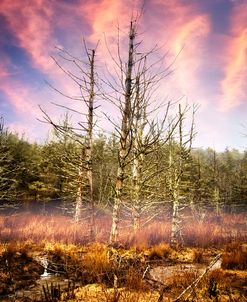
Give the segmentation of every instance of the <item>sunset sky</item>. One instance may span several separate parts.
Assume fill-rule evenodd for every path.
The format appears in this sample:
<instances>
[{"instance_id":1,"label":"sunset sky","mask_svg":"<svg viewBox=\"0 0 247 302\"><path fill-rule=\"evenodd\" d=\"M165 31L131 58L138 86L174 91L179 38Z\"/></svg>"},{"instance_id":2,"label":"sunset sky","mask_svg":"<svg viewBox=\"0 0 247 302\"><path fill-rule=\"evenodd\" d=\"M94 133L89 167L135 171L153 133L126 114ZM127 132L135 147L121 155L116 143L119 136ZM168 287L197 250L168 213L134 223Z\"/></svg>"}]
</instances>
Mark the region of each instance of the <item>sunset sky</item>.
<instances>
[{"instance_id":1,"label":"sunset sky","mask_svg":"<svg viewBox=\"0 0 247 302\"><path fill-rule=\"evenodd\" d=\"M67 93L75 95L74 87L55 65L51 58L57 54L56 45L79 57L83 54L82 36L91 46L100 39L100 46L98 52L97 64L103 66L109 61L109 55L104 47L104 34L111 49L115 44L118 23L121 29L121 35L126 34L131 14L144 7L139 29L143 34L143 48L147 50L157 43L160 47L158 51L160 56L167 54L167 63L171 62L179 54L172 68L173 72L166 80L166 84L161 87L159 95L163 94L164 98L173 99L184 96L189 104L200 104L196 117L196 129L198 133L194 143L195 147L211 147L221 151L227 147L245 150L247 139L242 133L247 133L247 0L124 0L0 0L0 115L4 117L5 123L9 129L25 135L30 141L42 142L47 136L49 127L36 120L42 116L38 104L47 110L54 118L59 116L58 110L50 103L54 101L64 102L61 98L48 87L46 80ZM101 110L106 110L114 115L114 110L107 106L102 105Z\"/></svg>"}]
</instances>

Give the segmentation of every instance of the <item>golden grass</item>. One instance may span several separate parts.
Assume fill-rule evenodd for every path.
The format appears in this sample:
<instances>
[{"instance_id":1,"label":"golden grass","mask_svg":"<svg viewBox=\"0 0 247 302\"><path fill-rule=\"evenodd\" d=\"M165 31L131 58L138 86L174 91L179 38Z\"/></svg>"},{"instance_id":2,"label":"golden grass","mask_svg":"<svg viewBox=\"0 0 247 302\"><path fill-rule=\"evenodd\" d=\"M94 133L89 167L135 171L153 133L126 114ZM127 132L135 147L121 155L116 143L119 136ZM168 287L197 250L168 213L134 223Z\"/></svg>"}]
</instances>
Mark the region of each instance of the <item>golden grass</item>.
<instances>
[{"instance_id":1,"label":"golden grass","mask_svg":"<svg viewBox=\"0 0 247 302\"><path fill-rule=\"evenodd\" d=\"M99 277L99 281L102 275L105 274L112 272L114 268L110 262L109 257L109 251L106 246L99 243L94 243L89 246L89 248L90 252L87 252L83 258L83 267L91 274Z\"/></svg>"},{"instance_id":2,"label":"golden grass","mask_svg":"<svg viewBox=\"0 0 247 302\"><path fill-rule=\"evenodd\" d=\"M227 269L234 269L243 270L247 269L247 252L242 250L241 248L239 249L231 252L227 252L223 254L222 259L222 268Z\"/></svg>"},{"instance_id":3,"label":"golden grass","mask_svg":"<svg viewBox=\"0 0 247 302\"><path fill-rule=\"evenodd\" d=\"M61 300L62 301L75 302L73 301L81 302L85 302L87 301L94 302L143 302L147 301L152 302L157 302L159 296L158 292L152 291L148 292L144 292L129 290L125 288L121 288L116 290L112 288L107 288L104 286L96 284L91 284L93 285L89 285L82 287L78 288L75 292L75 298L66 300L66 294L64 294Z\"/></svg>"},{"instance_id":4,"label":"golden grass","mask_svg":"<svg viewBox=\"0 0 247 302\"><path fill-rule=\"evenodd\" d=\"M171 248L168 244L162 243L155 245L150 248L149 254L149 258L150 260L163 259L169 257L170 254L171 256L172 250Z\"/></svg>"},{"instance_id":5,"label":"golden grass","mask_svg":"<svg viewBox=\"0 0 247 302\"><path fill-rule=\"evenodd\" d=\"M202 263L204 259L203 258L203 249L199 248L194 248L192 252L193 253L192 256L192 261L195 263Z\"/></svg>"},{"instance_id":6,"label":"golden grass","mask_svg":"<svg viewBox=\"0 0 247 302\"><path fill-rule=\"evenodd\" d=\"M121 249L115 250L105 244L95 243L85 245L67 244L63 242L52 242L44 241L36 244L30 240L26 242L6 243L0 245L1 254L0 259L7 254L11 258L16 259L17 253L19 261L22 254L28 253L31 257L36 255L38 251L41 255L46 254L52 260L65 269L68 274L66 278L73 280L79 280L86 285L75 290L73 294L74 298L69 298L65 291L62 295L61 301L69 301L73 302L88 301L137 302L158 301L159 293L153 289L142 277L143 273L143 267L145 268L151 257L156 256L163 260L171 259L179 262L179 258L191 259L191 261L200 262L197 258L208 251L199 248L188 248L177 250L172 250L168 244L161 243L149 248L145 251L138 252L134 249L127 250ZM242 287L247 277L247 271L226 271L219 269L208 273L200 282L188 301L193 301L194 296L196 301L216 301L216 296L220 297L220 302L233 301L243 302L240 289ZM171 281L167 287L164 294L164 301L171 301L179 295L185 288L191 284L200 273L196 271L182 271L169 277ZM236 249L240 250L242 245L236 243L232 244L228 244L225 249L225 254L233 253ZM141 268L142 262L131 263L133 259L139 259L144 253L147 261ZM118 289L114 290L113 285L114 275L118 277L117 281ZM1 270L0 276L4 281L7 275ZM117 255L120 257L121 261L113 258ZM24 272L29 269L24 266L22 270ZM17 267L13 265L13 274ZM244 253L246 249L242 249Z\"/></svg>"}]
</instances>

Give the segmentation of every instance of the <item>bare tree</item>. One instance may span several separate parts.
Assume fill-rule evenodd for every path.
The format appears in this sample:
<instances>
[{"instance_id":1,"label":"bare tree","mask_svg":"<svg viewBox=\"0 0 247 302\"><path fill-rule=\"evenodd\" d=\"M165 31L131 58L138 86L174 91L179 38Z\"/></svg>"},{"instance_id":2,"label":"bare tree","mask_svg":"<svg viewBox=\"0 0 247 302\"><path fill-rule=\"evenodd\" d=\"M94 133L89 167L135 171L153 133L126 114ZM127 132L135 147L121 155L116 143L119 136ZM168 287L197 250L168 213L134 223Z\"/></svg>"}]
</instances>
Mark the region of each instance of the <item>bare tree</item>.
<instances>
[{"instance_id":1,"label":"bare tree","mask_svg":"<svg viewBox=\"0 0 247 302\"><path fill-rule=\"evenodd\" d=\"M179 104L178 121L179 121L178 134L178 142L175 141L173 137L170 138L169 143L169 159L168 178L168 182L171 198L172 196L172 218L171 241L171 245L176 246L180 242L182 238L181 227L182 218L180 213L182 200L185 198L182 194L182 182L186 167L190 155L194 134L194 117L196 110L196 106L193 107L192 120L190 130L188 134L184 134L184 121L186 117L189 107L187 106L182 110L181 104Z\"/></svg>"},{"instance_id":2,"label":"bare tree","mask_svg":"<svg viewBox=\"0 0 247 302\"><path fill-rule=\"evenodd\" d=\"M131 147L131 139L132 111L132 105L133 81L132 77L134 64L135 40L136 36L136 22L130 21L129 38L129 47L128 54L127 69L125 75L124 100L123 107L121 107L122 122L121 123L118 155L118 165L116 181L114 202L112 216L112 224L110 236L110 243L112 244L116 242L118 238L119 210L122 200L122 194L123 190L124 180L126 176L125 171L127 160Z\"/></svg>"},{"instance_id":3,"label":"bare tree","mask_svg":"<svg viewBox=\"0 0 247 302\"><path fill-rule=\"evenodd\" d=\"M115 187L115 194L113 203L112 224L110 239L110 243L113 244L118 240L118 232L120 208L123 204L132 211L134 231L139 228L142 209L149 207L147 202L144 204L142 193L145 183L154 176L157 172L146 171L154 174L151 177L143 174L143 166L148 154L155 152L158 143L163 135L164 130L164 126L170 107L170 103L155 105L157 101L153 95L157 89L160 81L170 72L168 67L167 69L160 68L163 58L159 59L147 64L147 59L157 50L156 46L148 52L140 52L139 48L142 43L137 41L138 36L137 32L138 18L135 20L131 19L128 37L129 43L126 63L124 63L120 53L120 42L118 39L117 48L117 58L113 57L110 51L109 52L118 71L115 77L111 76L110 82L104 81L114 92L111 94L104 94L105 98L116 106L121 115L121 120L120 125L114 122L108 117L111 123L113 123L119 140L118 157L118 164ZM164 113L161 118L156 117L161 109ZM128 197L128 184L131 192Z\"/></svg>"},{"instance_id":4,"label":"bare tree","mask_svg":"<svg viewBox=\"0 0 247 302\"><path fill-rule=\"evenodd\" d=\"M170 102L154 107L149 107L156 101L151 97L153 85L159 85L159 79L152 76L150 77L144 72L141 76L136 78L136 93L133 111L133 132L132 137L133 142L132 151L132 171L130 187L131 195L130 205L132 210L133 226L135 235L140 226L140 220L143 213L149 213L146 218L149 220L153 218L157 213L152 213L151 209L157 210L156 209L158 197L157 190L158 185L154 184L157 179L164 168L160 166L154 155L161 151L162 147L166 144L169 138L179 123L172 119L174 124L170 127L164 127L171 106ZM160 120L154 118L153 114L161 110L165 113L161 115ZM145 68L141 70L145 71Z\"/></svg>"},{"instance_id":5,"label":"bare tree","mask_svg":"<svg viewBox=\"0 0 247 302\"><path fill-rule=\"evenodd\" d=\"M82 212L82 206L86 201L90 206L90 229L91 237L94 241L96 235L95 222L95 207L93 187L92 154L93 156L93 131L95 123L94 119L95 115L96 78L95 65L95 59L96 49L89 50L84 42L86 57L87 55L87 63L75 57L65 50L59 49L61 57L66 61L73 64L79 73L79 75L64 68L57 59L53 58L54 61L59 68L79 87L80 95L75 97L66 94L50 85L53 89L61 95L70 100L82 102L82 107L81 111L76 110L71 107L56 103L53 104L74 114L78 114L80 116L84 116L86 120L78 122L77 126L65 126L58 123L54 122L52 118L41 108L44 115L44 120L53 126L56 130L65 135L68 136L80 145L80 156L78 168L77 187L74 219L78 222L81 218ZM87 110L85 114L83 109L86 105Z\"/></svg>"},{"instance_id":6,"label":"bare tree","mask_svg":"<svg viewBox=\"0 0 247 302\"><path fill-rule=\"evenodd\" d=\"M216 210L216 214L219 215L220 215L220 197L219 180L219 171L217 157L216 151L214 149L213 154L213 189L212 196L213 202L215 206Z\"/></svg>"}]
</instances>

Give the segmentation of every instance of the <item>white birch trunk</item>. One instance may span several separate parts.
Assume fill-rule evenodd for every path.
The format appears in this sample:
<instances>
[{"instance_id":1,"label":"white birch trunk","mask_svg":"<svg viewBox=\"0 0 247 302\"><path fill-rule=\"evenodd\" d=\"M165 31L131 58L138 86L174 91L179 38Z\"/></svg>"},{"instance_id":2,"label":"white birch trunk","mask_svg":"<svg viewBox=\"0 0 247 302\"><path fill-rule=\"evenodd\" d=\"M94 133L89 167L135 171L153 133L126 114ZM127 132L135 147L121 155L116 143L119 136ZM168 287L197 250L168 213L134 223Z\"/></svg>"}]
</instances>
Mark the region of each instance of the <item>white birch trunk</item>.
<instances>
[{"instance_id":1,"label":"white birch trunk","mask_svg":"<svg viewBox=\"0 0 247 302\"><path fill-rule=\"evenodd\" d=\"M94 90L95 83L94 82L94 66L95 54L95 50L92 50L91 55L89 55L90 69L90 93L88 105L88 131L86 139L86 144L85 155L87 175L87 178L89 190L90 217L90 232L91 240L95 240L96 236L95 213L95 208L93 192L93 178L92 167L93 137L93 132L94 114L93 116L94 108L94 99L95 95Z\"/></svg>"},{"instance_id":2,"label":"white birch trunk","mask_svg":"<svg viewBox=\"0 0 247 302\"><path fill-rule=\"evenodd\" d=\"M180 190L181 180L184 173L184 166L186 157L189 153L191 148L193 132L193 128L194 124L192 119L192 123L190 135L190 139L185 143L183 142L184 138L183 133L183 125L184 113L181 109L181 105L179 103L179 125L178 123L179 129L179 137L178 154L176 155L172 153L172 149L170 147L170 152L169 156L170 166L173 171L171 177L171 193L173 201L172 225L171 236L171 245L175 247L182 239L181 228L181 219L179 211L180 205ZM186 148L186 144L190 144L188 148Z\"/></svg>"},{"instance_id":3,"label":"white birch trunk","mask_svg":"<svg viewBox=\"0 0 247 302\"><path fill-rule=\"evenodd\" d=\"M82 199L83 189L83 166L82 162L83 158L83 148L81 151L79 167L78 166L78 171L77 188L76 198L75 211L74 218L76 222L79 222L81 218L82 205L83 201Z\"/></svg>"},{"instance_id":4,"label":"white birch trunk","mask_svg":"<svg viewBox=\"0 0 247 302\"><path fill-rule=\"evenodd\" d=\"M135 118L135 123L134 140L133 144L134 152L134 156L132 170L132 183L133 187L132 202L132 206L133 226L134 232L135 238L140 227L140 223L142 207L141 195L142 191L143 177L143 164L144 160L143 145L143 134L144 122L145 108L140 108L141 103L136 104L137 110Z\"/></svg>"},{"instance_id":5,"label":"white birch trunk","mask_svg":"<svg viewBox=\"0 0 247 302\"><path fill-rule=\"evenodd\" d=\"M178 192L177 188L175 188L173 194L173 205L172 220L171 239L171 246L176 247L176 246L181 238L181 228L180 224L179 205L179 199Z\"/></svg>"},{"instance_id":6,"label":"white birch trunk","mask_svg":"<svg viewBox=\"0 0 247 302\"><path fill-rule=\"evenodd\" d=\"M88 108L87 121L86 134L85 139L85 143L82 149L80 160L78 175L78 182L76 202L75 215L75 220L78 221L81 219L81 212L83 200L83 194L86 198L87 193L88 197L90 209L90 231L91 239L95 240L96 233L95 222L95 209L93 191L93 176L92 169L93 135L94 109L94 100L95 96L94 89L95 84L94 73L95 49L91 51L91 53L87 52L90 68L90 74L89 76L90 80L89 99L86 104ZM83 172L87 173L86 174L86 179L83 183Z\"/></svg>"}]
</instances>

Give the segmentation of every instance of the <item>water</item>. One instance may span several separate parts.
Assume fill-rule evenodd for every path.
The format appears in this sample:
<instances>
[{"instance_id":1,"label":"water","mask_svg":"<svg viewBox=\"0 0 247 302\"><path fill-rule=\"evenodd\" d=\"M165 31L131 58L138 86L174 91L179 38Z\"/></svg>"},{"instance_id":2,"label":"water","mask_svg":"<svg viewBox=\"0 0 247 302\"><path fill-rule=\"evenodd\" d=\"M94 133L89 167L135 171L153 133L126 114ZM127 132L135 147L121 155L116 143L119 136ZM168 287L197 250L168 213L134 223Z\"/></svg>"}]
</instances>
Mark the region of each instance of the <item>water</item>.
<instances>
[{"instance_id":1,"label":"water","mask_svg":"<svg viewBox=\"0 0 247 302\"><path fill-rule=\"evenodd\" d=\"M49 263L47 259L45 258L40 258L39 260L40 264L44 267L44 271L43 274L40 275L40 277L41 279L49 277L49 276L52 274L48 272L48 267Z\"/></svg>"}]
</instances>

